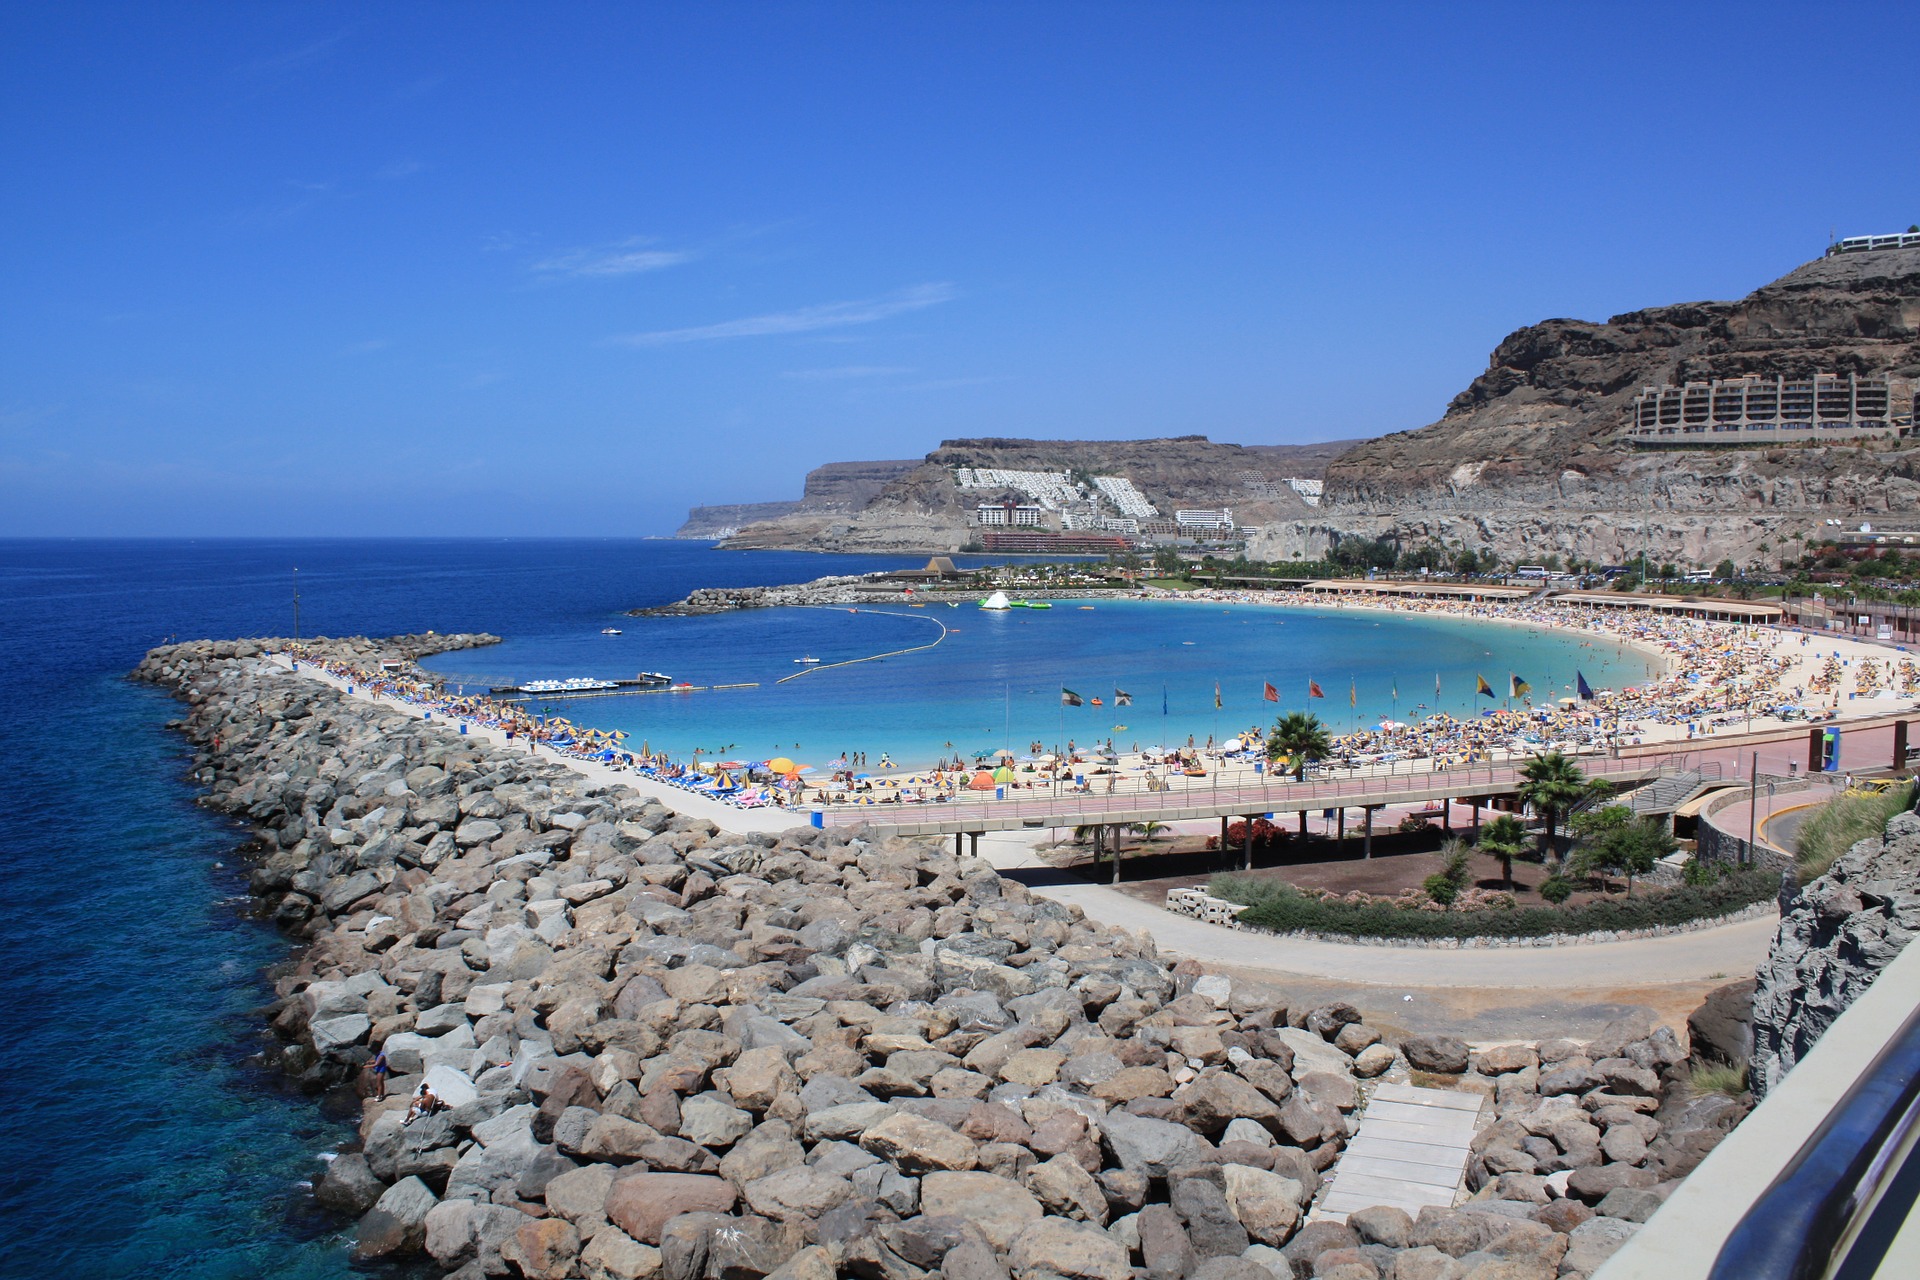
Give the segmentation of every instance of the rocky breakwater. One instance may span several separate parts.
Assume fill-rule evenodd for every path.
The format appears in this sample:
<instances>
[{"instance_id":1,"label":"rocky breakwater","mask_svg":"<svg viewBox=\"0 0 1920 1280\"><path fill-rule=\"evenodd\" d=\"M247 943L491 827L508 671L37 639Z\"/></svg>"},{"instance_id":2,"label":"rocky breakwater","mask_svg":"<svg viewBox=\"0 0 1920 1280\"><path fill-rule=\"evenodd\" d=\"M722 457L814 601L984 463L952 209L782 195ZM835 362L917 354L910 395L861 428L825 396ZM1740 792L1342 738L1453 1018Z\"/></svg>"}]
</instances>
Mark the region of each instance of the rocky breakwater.
<instances>
[{"instance_id":1,"label":"rocky breakwater","mask_svg":"<svg viewBox=\"0 0 1920 1280\"><path fill-rule=\"evenodd\" d=\"M511 754L278 669L244 644L156 649L139 672L179 692L205 804L252 822L259 847L253 890L306 947L276 984L280 1066L314 1091L367 1079L366 1064L382 1051L394 1075L385 1097L363 1098L357 1143L333 1160L315 1190L323 1204L359 1218L355 1254L366 1261L424 1254L456 1275L687 1280L915 1280L935 1273L958 1280L1263 1280L1586 1275L1631 1223L1684 1160L1666 1161L1661 1075L1678 1047L1641 1027L1601 1045L1528 1047L1470 1061L1465 1045L1443 1037L1405 1045L1405 1063L1491 1092L1501 1115L1474 1159L1475 1202L1460 1210L1366 1210L1347 1224L1304 1221L1323 1177L1337 1162L1371 1079L1407 1067L1347 1005L1289 1010L1284 992L1163 962L1149 938L1103 928L935 842L871 838L860 828L734 836L619 786L595 786L557 762ZM424 1082L443 1107L408 1120L410 1098Z\"/></svg>"},{"instance_id":2,"label":"rocky breakwater","mask_svg":"<svg viewBox=\"0 0 1920 1280\"><path fill-rule=\"evenodd\" d=\"M650 608L630 610L629 616L698 616L750 609L812 605L842 605L854 603L861 599L857 588L868 579L857 575L826 577L794 585L696 589L681 601Z\"/></svg>"},{"instance_id":3,"label":"rocky breakwater","mask_svg":"<svg viewBox=\"0 0 1920 1280\"><path fill-rule=\"evenodd\" d=\"M1834 862L1829 871L1808 884L1783 916L1769 954L1756 975L1751 1008L1752 1083L1756 1094L1765 1094L1810 1050L1816 1040L1878 976L1920 930L1920 812L1895 814L1880 835L1860 841Z\"/></svg>"}]
</instances>

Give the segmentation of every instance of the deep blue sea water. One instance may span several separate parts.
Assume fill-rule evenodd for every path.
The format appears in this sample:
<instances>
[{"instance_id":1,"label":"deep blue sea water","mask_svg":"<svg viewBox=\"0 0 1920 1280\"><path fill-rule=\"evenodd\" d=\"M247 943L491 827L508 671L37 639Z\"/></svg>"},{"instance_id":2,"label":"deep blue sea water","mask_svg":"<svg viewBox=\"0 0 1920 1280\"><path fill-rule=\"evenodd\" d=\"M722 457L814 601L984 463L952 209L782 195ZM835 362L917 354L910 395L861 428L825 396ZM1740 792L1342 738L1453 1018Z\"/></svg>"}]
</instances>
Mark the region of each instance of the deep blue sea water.
<instances>
[{"instance_id":1,"label":"deep blue sea water","mask_svg":"<svg viewBox=\"0 0 1920 1280\"><path fill-rule=\"evenodd\" d=\"M508 638L498 649L446 656L442 669L485 676L616 675L654 668L699 684L761 681L755 690L600 700L585 718L669 745L889 750L906 759L1066 734L1146 741L1235 728L1270 715L1258 687L1270 678L1297 707L1309 675L1327 689L1326 718L1375 717L1419 702L1464 709L1476 669L1497 683L1516 668L1542 693L1580 667L1595 686L1638 679L1641 661L1552 636L1454 622L1183 605L1060 607L1045 612L776 610L706 619L627 619L622 610L678 598L695 586L781 582L909 564L910 558L731 553L666 541L0 542L0 754L10 782L0 806L0 1039L13 1053L14 1099L0 1116L0 1276L315 1277L346 1274L342 1228L314 1210L303 1186L349 1126L252 1064L263 1034L254 1011L271 996L261 969L290 955L288 944L249 916L236 827L193 806L182 744L162 727L179 709L167 695L124 678L147 648L171 637L287 634L296 565L305 634L489 630ZM830 661L931 639L931 615L959 632L928 652L772 684L805 652ZM1134 707L1059 710L1060 684L1092 697L1128 688Z\"/></svg>"}]
</instances>

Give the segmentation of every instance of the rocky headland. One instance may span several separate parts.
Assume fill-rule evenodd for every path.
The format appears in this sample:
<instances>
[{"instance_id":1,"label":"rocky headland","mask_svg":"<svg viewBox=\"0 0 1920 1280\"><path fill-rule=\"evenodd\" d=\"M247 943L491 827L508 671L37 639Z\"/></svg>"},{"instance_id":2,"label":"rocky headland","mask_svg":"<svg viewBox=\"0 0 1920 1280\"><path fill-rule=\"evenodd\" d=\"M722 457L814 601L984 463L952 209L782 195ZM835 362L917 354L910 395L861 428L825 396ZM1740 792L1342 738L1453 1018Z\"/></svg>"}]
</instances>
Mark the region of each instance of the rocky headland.
<instances>
[{"instance_id":1,"label":"rocky headland","mask_svg":"<svg viewBox=\"0 0 1920 1280\"><path fill-rule=\"evenodd\" d=\"M177 693L202 804L251 824L254 894L302 948L274 985L278 1067L313 1092L365 1083L376 1052L394 1073L385 1097L363 1096L357 1141L330 1162L314 1193L326 1207L357 1219L357 1259L427 1257L454 1275L645 1280L915 1280L935 1274L957 1280L1500 1280L1589 1276L1744 1112L1736 1099L1691 1093L1673 1033L1632 1019L1585 1043L1560 1040L1476 1050L1447 1035L1389 1044L1344 1003L1300 1007L1282 988L1215 976L1159 956L1151 939L1105 928L933 840L881 839L862 827L734 835L619 785L592 784L556 760L520 755L306 678L268 659L272 641L179 644L152 651L136 673ZM1409 1080L1479 1094L1482 1117L1458 1206L1316 1219L1312 1210L1378 1080ZM327 654L374 664L470 637L334 642ZM409 1100L424 1081L443 1106L408 1121Z\"/></svg>"},{"instance_id":2,"label":"rocky headland","mask_svg":"<svg viewBox=\"0 0 1920 1280\"><path fill-rule=\"evenodd\" d=\"M958 467L1127 476L1166 514L1180 507L1232 509L1253 560L1319 559L1343 539L1385 539L1407 548L1433 542L1537 561L1549 555L1618 564L1639 555L1694 564L1763 561L1798 547L1830 518L1848 524L1920 520L1920 442L1912 438L1774 447L1636 451L1625 436L1631 401L1644 386L1747 376L1884 375L1892 381L1895 415L1910 422L1920 374L1920 249L1896 249L1816 258L1739 300L1682 303L1627 312L1602 322L1552 318L1514 331L1493 350L1486 367L1430 425L1363 440L1299 446L1241 446L1195 436L1133 441L949 440L916 464L833 464L853 468L900 467L881 482L755 520L735 519L727 546L827 550L956 550L969 541L968 513L982 499L1020 496L957 487ZM1324 478L1324 497L1313 507L1278 483L1283 477Z\"/></svg>"},{"instance_id":3,"label":"rocky headland","mask_svg":"<svg viewBox=\"0 0 1920 1280\"><path fill-rule=\"evenodd\" d=\"M1214 442L1201 435L1174 438L1124 441L1032 440L990 437L948 440L912 464L848 464L844 465L903 467L871 491L833 490L841 496L834 502L805 500L790 513L742 526L722 545L734 549L796 549L838 551L959 551L978 535L969 522L979 502L1027 498L1016 490L960 488L955 476L960 468L1125 476L1169 518L1179 508L1230 508L1243 525L1309 516L1312 508L1282 483L1287 478L1318 479L1328 462L1355 442L1339 441L1311 445L1253 446Z\"/></svg>"}]
</instances>

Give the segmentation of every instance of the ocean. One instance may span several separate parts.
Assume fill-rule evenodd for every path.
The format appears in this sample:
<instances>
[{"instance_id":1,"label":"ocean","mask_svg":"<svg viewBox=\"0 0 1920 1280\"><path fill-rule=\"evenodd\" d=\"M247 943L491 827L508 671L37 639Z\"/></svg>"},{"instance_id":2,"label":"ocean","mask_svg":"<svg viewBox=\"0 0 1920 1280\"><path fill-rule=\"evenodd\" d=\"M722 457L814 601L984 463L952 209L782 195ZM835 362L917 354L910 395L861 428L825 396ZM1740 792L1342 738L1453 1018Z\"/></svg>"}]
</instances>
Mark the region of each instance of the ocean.
<instances>
[{"instance_id":1,"label":"ocean","mask_svg":"<svg viewBox=\"0 0 1920 1280\"><path fill-rule=\"evenodd\" d=\"M1543 696L1582 671L1593 686L1636 681L1647 669L1638 655L1513 628L1330 611L1061 602L1048 611L782 609L699 619L628 619L624 610L678 599L694 587L786 582L918 563L914 558L716 552L702 544L631 540L0 541L0 755L15 783L0 810L0 970L8 978L0 1025L21 1084L0 1122L0 1274L90 1277L326 1277L346 1275L346 1227L316 1209L305 1189L326 1153L351 1134L351 1115L289 1091L256 1064L264 1032L255 1011L272 997L266 969L292 955L288 943L250 914L236 826L193 806L183 745L164 728L179 704L124 676L150 646L169 639L290 633L296 568L305 635L490 630L507 643L435 660L443 671L487 679L662 672L698 685L753 682L748 689L593 700L561 712L675 749L786 750L810 758L856 749L909 762L1059 736L1143 743L1230 732L1273 715L1260 687L1272 680L1287 710L1304 706L1308 678L1329 695L1311 706L1331 723L1470 708L1476 672L1499 687L1516 670ZM939 624L955 631L930 650L774 682L811 654L826 663L928 642ZM1063 709L1062 685L1090 702Z\"/></svg>"}]
</instances>

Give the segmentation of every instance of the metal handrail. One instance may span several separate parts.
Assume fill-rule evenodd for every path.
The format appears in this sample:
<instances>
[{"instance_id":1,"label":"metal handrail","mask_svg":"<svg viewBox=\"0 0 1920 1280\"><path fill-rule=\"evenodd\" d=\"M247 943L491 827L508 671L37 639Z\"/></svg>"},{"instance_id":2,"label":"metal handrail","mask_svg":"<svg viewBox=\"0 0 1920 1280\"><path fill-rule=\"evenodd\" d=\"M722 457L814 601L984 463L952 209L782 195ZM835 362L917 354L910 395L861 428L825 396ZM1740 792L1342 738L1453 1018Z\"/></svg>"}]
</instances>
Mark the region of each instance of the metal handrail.
<instances>
[{"instance_id":1,"label":"metal handrail","mask_svg":"<svg viewBox=\"0 0 1920 1280\"><path fill-rule=\"evenodd\" d=\"M1920 1123L1920 1009L1915 1010L1788 1164L1738 1222L1716 1258L1709 1280L1812 1280L1827 1273L1854 1228L1896 1170L1894 1162Z\"/></svg>"}]
</instances>

